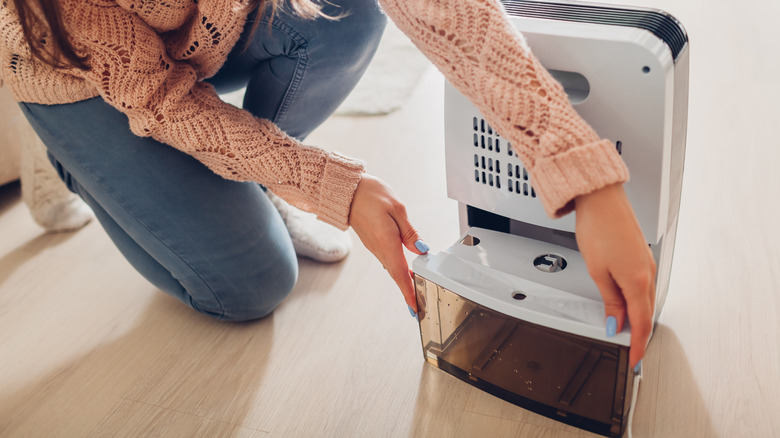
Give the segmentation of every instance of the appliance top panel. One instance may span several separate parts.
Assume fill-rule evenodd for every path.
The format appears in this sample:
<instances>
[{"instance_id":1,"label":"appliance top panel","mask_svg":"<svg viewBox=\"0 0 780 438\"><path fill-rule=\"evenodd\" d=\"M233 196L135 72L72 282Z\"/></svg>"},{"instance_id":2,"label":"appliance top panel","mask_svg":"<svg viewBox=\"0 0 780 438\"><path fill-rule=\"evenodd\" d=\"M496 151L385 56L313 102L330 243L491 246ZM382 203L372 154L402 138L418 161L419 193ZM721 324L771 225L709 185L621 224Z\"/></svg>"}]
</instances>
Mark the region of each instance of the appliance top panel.
<instances>
[{"instance_id":1,"label":"appliance top panel","mask_svg":"<svg viewBox=\"0 0 780 438\"><path fill-rule=\"evenodd\" d=\"M506 10L510 16L558 20L585 23L632 27L647 30L663 41L669 48L675 63L688 42L687 33L679 21L671 15L664 11L658 10L598 4L597 3L532 1L524 0L502 0Z\"/></svg>"},{"instance_id":2,"label":"appliance top panel","mask_svg":"<svg viewBox=\"0 0 780 438\"><path fill-rule=\"evenodd\" d=\"M606 336L604 305L597 287L589 275L583 259L578 252L556 245L508 234L472 227L459 241L446 250L417 257L412 264L414 273L436 284L467 299L508 316L569 333L624 346L630 345L630 328L628 322L620 333L610 338Z\"/></svg>"}]
</instances>

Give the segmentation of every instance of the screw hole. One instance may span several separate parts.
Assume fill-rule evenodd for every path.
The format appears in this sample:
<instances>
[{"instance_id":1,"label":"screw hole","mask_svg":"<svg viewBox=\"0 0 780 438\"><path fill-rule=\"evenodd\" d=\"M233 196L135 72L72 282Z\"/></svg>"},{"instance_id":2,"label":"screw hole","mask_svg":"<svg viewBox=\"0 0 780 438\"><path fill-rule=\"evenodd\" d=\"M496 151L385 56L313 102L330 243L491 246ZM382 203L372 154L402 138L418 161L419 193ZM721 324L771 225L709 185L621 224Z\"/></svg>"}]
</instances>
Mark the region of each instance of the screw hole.
<instances>
[{"instance_id":1,"label":"screw hole","mask_svg":"<svg viewBox=\"0 0 780 438\"><path fill-rule=\"evenodd\" d=\"M644 66L642 69L643 73L647 74L647 72L648 74L651 70L649 66Z\"/></svg>"},{"instance_id":2,"label":"screw hole","mask_svg":"<svg viewBox=\"0 0 780 438\"><path fill-rule=\"evenodd\" d=\"M512 297L513 299L518 300L523 300L527 297L524 293L517 291L519 292L513 292Z\"/></svg>"}]
</instances>

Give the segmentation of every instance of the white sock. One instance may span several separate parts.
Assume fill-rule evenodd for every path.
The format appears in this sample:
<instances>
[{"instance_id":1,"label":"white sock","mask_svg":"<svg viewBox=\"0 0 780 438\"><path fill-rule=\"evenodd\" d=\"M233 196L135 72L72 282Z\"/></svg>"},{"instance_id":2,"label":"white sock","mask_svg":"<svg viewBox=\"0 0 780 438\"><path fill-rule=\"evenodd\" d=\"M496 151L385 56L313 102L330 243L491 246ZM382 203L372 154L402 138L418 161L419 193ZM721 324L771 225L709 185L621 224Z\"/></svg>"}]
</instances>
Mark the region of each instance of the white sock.
<instances>
[{"instance_id":1,"label":"white sock","mask_svg":"<svg viewBox=\"0 0 780 438\"><path fill-rule=\"evenodd\" d=\"M335 262L343 259L349 254L351 247L351 239L348 233L338 229L317 219L314 214L305 212L292 206L276 195L270 192L266 192L271 202L275 205L286 225L297 255L322 262Z\"/></svg>"},{"instance_id":2,"label":"white sock","mask_svg":"<svg viewBox=\"0 0 780 438\"><path fill-rule=\"evenodd\" d=\"M63 232L76 230L81 228L91 221L94 216L90 208L78 197L69 192L69 196L65 199L53 204L47 205L42 208L40 203L36 208L43 210L36 213L34 217L38 223L42 226L49 232Z\"/></svg>"},{"instance_id":3,"label":"white sock","mask_svg":"<svg viewBox=\"0 0 780 438\"><path fill-rule=\"evenodd\" d=\"M90 208L77 196L69 191L59 177L46 156L46 150L42 143L38 142L31 144L25 144L22 151L21 170L22 197L35 221L49 232L59 232L76 230L90 222L94 216Z\"/></svg>"}]
</instances>

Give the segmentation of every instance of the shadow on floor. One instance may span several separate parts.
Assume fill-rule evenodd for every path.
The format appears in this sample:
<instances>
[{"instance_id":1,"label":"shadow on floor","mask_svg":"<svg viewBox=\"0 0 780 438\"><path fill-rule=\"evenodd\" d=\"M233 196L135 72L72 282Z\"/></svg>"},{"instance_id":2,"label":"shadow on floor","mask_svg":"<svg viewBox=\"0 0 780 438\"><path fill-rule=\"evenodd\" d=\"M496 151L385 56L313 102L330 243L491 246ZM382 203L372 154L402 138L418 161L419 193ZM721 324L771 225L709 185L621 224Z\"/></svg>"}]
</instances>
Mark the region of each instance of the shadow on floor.
<instances>
[{"instance_id":1,"label":"shadow on floor","mask_svg":"<svg viewBox=\"0 0 780 438\"><path fill-rule=\"evenodd\" d=\"M21 201L21 185L19 181L16 181L0 186L0 216L14 206L16 203Z\"/></svg>"},{"instance_id":2,"label":"shadow on floor","mask_svg":"<svg viewBox=\"0 0 780 438\"><path fill-rule=\"evenodd\" d=\"M29 261L33 259L39 254L47 249L61 244L67 241L74 236L77 231L69 232L42 234L5 254L0 257L0 286L20 267Z\"/></svg>"}]
</instances>

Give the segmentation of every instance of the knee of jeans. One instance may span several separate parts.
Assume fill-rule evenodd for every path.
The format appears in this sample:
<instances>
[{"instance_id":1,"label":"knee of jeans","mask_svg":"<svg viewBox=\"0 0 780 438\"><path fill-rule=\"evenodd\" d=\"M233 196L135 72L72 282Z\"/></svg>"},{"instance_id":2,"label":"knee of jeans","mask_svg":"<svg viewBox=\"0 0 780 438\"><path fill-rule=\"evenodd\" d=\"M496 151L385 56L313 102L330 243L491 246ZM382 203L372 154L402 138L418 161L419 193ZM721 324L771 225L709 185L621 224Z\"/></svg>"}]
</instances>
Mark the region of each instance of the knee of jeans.
<instances>
[{"instance_id":1,"label":"knee of jeans","mask_svg":"<svg viewBox=\"0 0 780 438\"><path fill-rule=\"evenodd\" d=\"M358 22L362 24L360 27L360 36L362 40L378 42L383 33L387 23L387 17L376 2L368 1L366 2L361 2L361 7L355 8L353 12L349 12L354 23ZM354 12L354 17L351 16Z\"/></svg>"},{"instance_id":2,"label":"knee of jeans","mask_svg":"<svg viewBox=\"0 0 780 438\"><path fill-rule=\"evenodd\" d=\"M337 19L334 24L336 29L331 29L332 34L331 38L337 38L340 42L339 47L350 49L346 52L359 56L367 51L371 53L376 49L383 34L388 19L374 1L360 1L341 1L342 7L335 11ZM333 12L329 10L325 12Z\"/></svg>"},{"instance_id":3,"label":"knee of jeans","mask_svg":"<svg viewBox=\"0 0 780 438\"><path fill-rule=\"evenodd\" d=\"M298 276L298 266L296 260L280 260L271 267L266 267L235 281L232 285L213 291L217 301L211 304L199 303L192 299L191 305L197 311L221 320L237 322L254 320L262 318L270 314L290 293L296 284Z\"/></svg>"}]
</instances>

